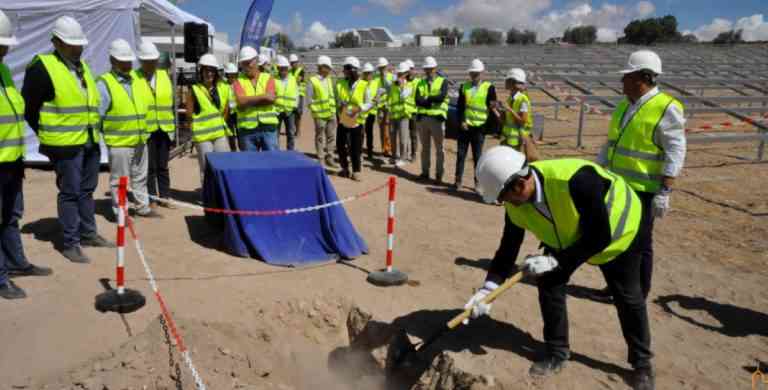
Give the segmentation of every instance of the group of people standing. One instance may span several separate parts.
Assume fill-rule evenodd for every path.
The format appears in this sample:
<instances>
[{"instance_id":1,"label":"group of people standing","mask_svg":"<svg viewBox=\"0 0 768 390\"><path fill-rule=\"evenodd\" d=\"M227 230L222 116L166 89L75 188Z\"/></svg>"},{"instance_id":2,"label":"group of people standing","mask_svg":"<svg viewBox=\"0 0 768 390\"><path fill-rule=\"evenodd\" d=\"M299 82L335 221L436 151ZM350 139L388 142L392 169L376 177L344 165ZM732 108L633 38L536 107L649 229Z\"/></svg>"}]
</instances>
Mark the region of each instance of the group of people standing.
<instances>
[{"instance_id":1,"label":"group of people standing","mask_svg":"<svg viewBox=\"0 0 768 390\"><path fill-rule=\"evenodd\" d=\"M117 215L117 188L120 176L128 176L135 201L134 213L140 217L153 218L162 217L156 210L161 200L169 196L170 184L168 161L171 144L175 136L175 96L168 71L158 68L160 53L151 42L142 42L138 49L139 69L132 69L137 56L127 41L119 38L111 43L108 53L111 69L97 78L81 56L88 40L79 23L73 17L65 16L56 19L52 29L53 52L36 55L27 67L21 92L16 89L8 68L2 61L10 47L17 44L9 18L0 10L0 72L2 83L0 102L0 198L2 213L0 228L0 296L10 300L27 296L8 276L43 276L52 274L51 269L30 263L24 254L19 233L19 221L23 215L24 141L24 121L36 133L40 143L39 151L50 160L56 175L58 220L61 226L62 240L55 244L63 256L75 263L88 263L92 260L81 247L115 247L97 232L93 194L97 186L101 159L100 142L102 138L109 150L110 184L113 212Z\"/></svg>"}]
</instances>

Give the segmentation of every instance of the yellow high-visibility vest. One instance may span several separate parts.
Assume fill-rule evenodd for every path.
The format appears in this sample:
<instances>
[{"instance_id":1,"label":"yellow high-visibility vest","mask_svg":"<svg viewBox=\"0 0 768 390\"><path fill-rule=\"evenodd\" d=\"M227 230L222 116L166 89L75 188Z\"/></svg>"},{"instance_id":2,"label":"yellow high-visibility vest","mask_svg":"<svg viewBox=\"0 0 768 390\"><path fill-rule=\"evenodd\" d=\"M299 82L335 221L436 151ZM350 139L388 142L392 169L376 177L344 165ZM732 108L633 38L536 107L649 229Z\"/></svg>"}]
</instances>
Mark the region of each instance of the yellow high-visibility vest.
<instances>
[{"instance_id":1,"label":"yellow high-visibility vest","mask_svg":"<svg viewBox=\"0 0 768 390\"><path fill-rule=\"evenodd\" d=\"M276 110L281 113L289 113L295 110L298 106L298 88L299 88L295 77L289 74L285 80L279 79L275 80L276 101L275 102Z\"/></svg>"},{"instance_id":2,"label":"yellow high-visibility vest","mask_svg":"<svg viewBox=\"0 0 768 390\"><path fill-rule=\"evenodd\" d=\"M526 122L523 126L518 125L510 112L505 113L505 118L502 130L502 144L508 145L518 149L521 148L523 135L529 137L533 124L533 118L530 99L526 93L522 92L518 92L514 96L510 96L508 100L513 112L519 115L522 114L520 111L523 104L527 104L528 108L528 116Z\"/></svg>"},{"instance_id":3,"label":"yellow high-visibility vest","mask_svg":"<svg viewBox=\"0 0 768 390\"><path fill-rule=\"evenodd\" d=\"M656 193L661 188L662 174L665 159L662 148L654 142L654 134L667 109L671 105L675 105L683 113L683 105L669 94L660 93L644 103L626 125L622 129L621 124L624 116L629 106L629 101L625 98L618 105L612 116L608 138L608 169L620 175L637 191Z\"/></svg>"},{"instance_id":4,"label":"yellow high-visibility vest","mask_svg":"<svg viewBox=\"0 0 768 390\"><path fill-rule=\"evenodd\" d=\"M0 63L0 78L5 89L0 92L0 126L0 163L9 162L14 162L25 156L24 132L24 117L25 103L22 96L16 88L9 69L5 64Z\"/></svg>"},{"instance_id":5,"label":"yellow high-visibility vest","mask_svg":"<svg viewBox=\"0 0 768 390\"><path fill-rule=\"evenodd\" d=\"M94 137L93 142L99 142L100 138L97 129L101 118L99 113L100 97L92 74L88 64L82 61L85 89L81 88L81 81L70 70L59 57L54 54L37 55L32 62L41 61L45 68L52 82L54 89L54 99L48 102L44 102L40 112L38 135L41 144L51 146L74 146L87 144L89 135L89 128Z\"/></svg>"},{"instance_id":6,"label":"yellow high-visibility vest","mask_svg":"<svg viewBox=\"0 0 768 390\"><path fill-rule=\"evenodd\" d=\"M491 83L486 81L480 82L478 86L474 89L474 93L472 92L473 88L472 82L468 81L462 85L462 89L465 99L465 122L472 127L482 127L486 122L488 117L489 109L487 106L487 99L488 93Z\"/></svg>"},{"instance_id":7,"label":"yellow high-visibility vest","mask_svg":"<svg viewBox=\"0 0 768 390\"><path fill-rule=\"evenodd\" d=\"M309 79L313 89L313 94L312 101L309 105L313 118L317 119L326 120L335 116L336 110L336 97L334 83L330 76L321 81L318 76L314 76Z\"/></svg>"},{"instance_id":8,"label":"yellow high-visibility vest","mask_svg":"<svg viewBox=\"0 0 768 390\"><path fill-rule=\"evenodd\" d=\"M442 76L437 76L433 79L431 84L428 83L427 79L421 79L418 88L420 96L427 97L434 97L440 94L442 86L445 80ZM418 107L418 113L429 116L436 116L444 118L442 119L447 119L448 105L449 97L446 95L445 99L439 103L434 103L428 108Z\"/></svg>"},{"instance_id":9,"label":"yellow high-visibility vest","mask_svg":"<svg viewBox=\"0 0 768 390\"><path fill-rule=\"evenodd\" d=\"M147 106L141 95L137 90L143 81L131 78L131 96L125 89L113 73L109 72L99 76L107 88L111 101L110 106L102 119L102 128L105 143L111 147L130 147L145 143L149 136L146 127Z\"/></svg>"},{"instance_id":10,"label":"yellow high-visibility vest","mask_svg":"<svg viewBox=\"0 0 768 390\"><path fill-rule=\"evenodd\" d=\"M192 89L195 97L200 107L200 113L193 114L192 131L193 141L198 143L215 140L219 138L227 136L229 130L224 119L224 109L228 105L228 101L221 96L222 86L229 89L229 86L224 83L219 83L217 86L221 103L218 107L214 105L209 93L203 85L199 84L193 85Z\"/></svg>"},{"instance_id":11,"label":"yellow high-visibility vest","mask_svg":"<svg viewBox=\"0 0 768 390\"><path fill-rule=\"evenodd\" d=\"M605 264L627 250L632 243L639 229L642 205L637 195L621 177L589 161L574 159L538 161L530 164L540 175L545 199L551 215L546 217L530 202L517 206L510 203L504 203L508 218L516 225L531 232L544 244L556 251L562 251L574 245L582 236L580 229L580 218L570 193L569 180L583 167L590 166L602 177L612 183L604 200L608 211L611 235L611 242L604 250L590 258L588 262L593 265Z\"/></svg>"},{"instance_id":12,"label":"yellow high-visibility vest","mask_svg":"<svg viewBox=\"0 0 768 390\"><path fill-rule=\"evenodd\" d=\"M147 106L147 131L151 133L159 129L168 133L175 132L175 114L173 85L166 70L157 69L154 76L155 82L155 88L153 89L150 82L141 70L133 70L131 75L134 79L138 79L140 82L136 91L140 93Z\"/></svg>"}]
</instances>

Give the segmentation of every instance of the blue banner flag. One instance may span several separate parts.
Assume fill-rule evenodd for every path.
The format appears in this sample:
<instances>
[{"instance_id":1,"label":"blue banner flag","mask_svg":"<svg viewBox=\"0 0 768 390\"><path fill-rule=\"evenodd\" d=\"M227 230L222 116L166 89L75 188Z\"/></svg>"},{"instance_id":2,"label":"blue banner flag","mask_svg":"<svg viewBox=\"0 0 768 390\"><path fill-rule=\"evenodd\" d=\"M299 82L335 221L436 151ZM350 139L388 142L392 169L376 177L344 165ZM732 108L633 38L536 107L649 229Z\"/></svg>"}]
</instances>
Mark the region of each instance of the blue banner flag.
<instances>
[{"instance_id":1,"label":"blue banner flag","mask_svg":"<svg viewBox=\"0 0 768 390\"><path fill-rule=\"evenodd\" d=\"M270 16L273 4L273 0L254 0L247 14L243 27L240 43L241 47L248 45L258 49L265 32L266 26Z\"/></svg>"}]
</instances>

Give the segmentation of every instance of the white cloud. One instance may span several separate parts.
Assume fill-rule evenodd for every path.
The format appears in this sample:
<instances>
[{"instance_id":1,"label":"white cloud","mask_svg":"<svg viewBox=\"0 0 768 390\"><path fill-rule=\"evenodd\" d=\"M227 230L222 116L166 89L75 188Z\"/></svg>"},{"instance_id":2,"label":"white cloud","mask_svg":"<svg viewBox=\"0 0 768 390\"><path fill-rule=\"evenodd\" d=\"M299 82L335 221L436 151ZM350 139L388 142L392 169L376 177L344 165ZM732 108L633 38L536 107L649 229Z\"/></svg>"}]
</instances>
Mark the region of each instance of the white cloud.
<instances>
[{"instance_id":1,"label":"white cloud","mask_svg":"<svg viewBox=\"0 0 768 390\"><path fill-rule=\"evenodd\" d=\"M297 35L300 34L303 30L303 20L302 16L300 12L295 12L292 18L291 26L290 30L291 34Z\"/></svg>"},{"instance_id":2,"label":"white cloud","mask_svg":"<svg viewBox=\"0 0 768 390\"><path fill-rule=\"evenodd\" d=\"M768 21L764 20L764 14L756 14L748 17L741 18L735 23L727 19L720 18L716 18L709 24L704 25L697 28L692 32L701 41L712 41L718 34L732 30L742 30L742 37L745 41L768 40Z\"/></svg>"},{"instance_id":3,"label":"white cloud","mask_svg":"<svg viewBox=\"0 0 768 390\"><path fill-rule=\"evenodd\" d=\"M309 47L317 44L318 45L326 46L330 42L334 41L336 33L332 30L329 29L319 21L314 21L301 37L297 43L301 46Z\"/></svg>"},{"instance_id":4,"label":"white cloud","mask_svg":"<svg viewBox=\"0 0 768 390\"><path fill-rule=\"evenodd\" d=\"M615 41L628 23L634 19L648 17L655 12L655 7L650 1L641 1L631 6L626 6L609 3L604 3L599 7L594 7L587 1L583 0L569 3L565 8L553 9L551 0L459 0L459 2L443 9L425 13L411 18L409 24L411 32L427 32L438 26L486 27L506 30L513 26L519 29L530 29L536 31L538 40L544 41L552 37L559 37L569 27L591 25L598 27L598 39L602 41Z\"/></svg>"},{"instance_id":5,"label":"white cloud","mask_svg":"<svg viewBox=\"0 0 768 390\"><path fill-rule=\"evenodd\" d=\"M597 29L597 42L616 42L618 38L618 33L616 30L608 28L601 28L603 27Z\"/></svg>"},{"instance_id":6,"label":"white cloud","mask_svg":"<svg viewBox=\"0 0 768 390\"><path fill-rule=\"evenodd\" d=\"M271 19L269 19L267 23L265 34L268 35L272 35L278 33L284 33L285 29L282 24L276 22Z\"/></svg>"},{"instance_id":7,"label":"white cloud","mask_svg":"<svg viewBox=\"0 0 768 390\"><path fill-rule=\"evenodd\" d=\"M384 7L392 13L398 16L402 11L402 10L409 6L412 2L412 0L369 0L369 3L372 4Z\"/></svg>"},{"instance_id":8,"label":"white cloud","mask_svg":"<svg viewBox=\"0 0 768 390\"><path fill-rule=\"evenodd\" d=\"M655 8L654 4L648 1L640 1L636 6L636 12L639 18L640 17L648 17L655 12Z\"/></svg>"}]
</instances>

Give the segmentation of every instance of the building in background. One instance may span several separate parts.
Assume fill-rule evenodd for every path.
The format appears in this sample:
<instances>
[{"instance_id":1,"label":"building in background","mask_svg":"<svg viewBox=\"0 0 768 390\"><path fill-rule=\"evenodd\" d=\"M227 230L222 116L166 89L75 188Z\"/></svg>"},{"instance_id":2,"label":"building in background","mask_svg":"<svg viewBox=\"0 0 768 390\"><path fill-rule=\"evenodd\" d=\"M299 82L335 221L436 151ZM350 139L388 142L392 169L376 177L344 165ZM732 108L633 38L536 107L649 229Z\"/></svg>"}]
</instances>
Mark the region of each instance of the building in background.
<instances>
[{"instance_id":1,"label":"building in background","mask_svg":"<svg viewBox=\"0 0 768 390\"><path fill-rule=\"evenodd\" d=\"M395 37L387 27L373 27L369 28L349 29L340 32L336 35L340 35L352 32L357 39L360 47L377 47L398 48L403 46L403 42Z\"/></svg>"}]
</instances>

